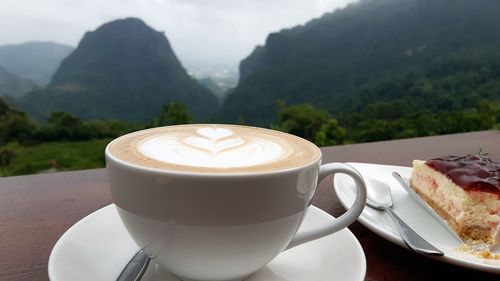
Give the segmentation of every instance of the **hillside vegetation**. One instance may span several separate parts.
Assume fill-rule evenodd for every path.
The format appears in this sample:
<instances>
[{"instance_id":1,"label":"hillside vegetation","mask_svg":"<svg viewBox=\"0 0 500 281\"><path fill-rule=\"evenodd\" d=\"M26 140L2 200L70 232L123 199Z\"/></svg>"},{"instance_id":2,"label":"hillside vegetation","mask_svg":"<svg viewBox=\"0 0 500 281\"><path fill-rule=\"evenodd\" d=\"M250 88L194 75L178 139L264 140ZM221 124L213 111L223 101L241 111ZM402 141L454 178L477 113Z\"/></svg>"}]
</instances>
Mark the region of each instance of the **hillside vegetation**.
<instances>
[{"instance_id":1,"label":"hillside vegetation","mask_svg":"<svg viewBox=\"0 0 500 281\"><path fill-rule=\"evenodd\" d=\"M365 0L323 16L304 25L270 34L264 46L257 47L251 55L240 63L240 83L227 98L220 115L221 119L228 122L241 119L251 124L265 125L276 121L276 100L282 100L290 104L310 103L328 111L337 118L345 119L350 113L357 112L375 101L404 100L410 109L429 110L433 112L475 108L479 99L500 100L497 84L500 41L500 17L496 14L500 9L500 2L492 0L469 1L465 0ZM418 88L422 86L431 91L424 96Z\"/></svg>"}]
</instances>

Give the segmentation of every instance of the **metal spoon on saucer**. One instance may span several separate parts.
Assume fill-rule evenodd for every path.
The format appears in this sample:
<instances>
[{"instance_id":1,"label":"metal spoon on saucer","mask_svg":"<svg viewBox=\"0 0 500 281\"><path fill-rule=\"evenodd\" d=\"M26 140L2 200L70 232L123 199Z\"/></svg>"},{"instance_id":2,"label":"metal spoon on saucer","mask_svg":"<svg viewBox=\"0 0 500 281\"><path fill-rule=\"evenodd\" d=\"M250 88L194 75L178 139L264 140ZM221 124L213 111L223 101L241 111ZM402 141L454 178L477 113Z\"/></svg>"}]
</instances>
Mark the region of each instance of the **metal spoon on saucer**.
<instances>
[{"instance_id":1,"label":"metal spoon on saucer","mask_svg":"<svg viewBox=\"0 0 500 281\"><path fill-rule=\"evenodd\" d=\"M117 281L140 281L147 269L149 265L150 261L150 257L145 254L142 250L139 250L126 265L116 280Z\"/></svg>"},{"instance_id":2,"label":"metal spoon on saucer","mask_svg":"<svg viewBox=\"0 0 500 281\"><path fill-rule=\"evenodd\" d=\"M420 236L405 223L399 217L391 208L393 204L390 187L386 184L377 180L369 179L367 182L367 205L373 208L386 211L394 223L401 237L409 248L416 252L428 255L443 256L443 252L438 249L425 240Z\"/></svg>"}]
</instances>

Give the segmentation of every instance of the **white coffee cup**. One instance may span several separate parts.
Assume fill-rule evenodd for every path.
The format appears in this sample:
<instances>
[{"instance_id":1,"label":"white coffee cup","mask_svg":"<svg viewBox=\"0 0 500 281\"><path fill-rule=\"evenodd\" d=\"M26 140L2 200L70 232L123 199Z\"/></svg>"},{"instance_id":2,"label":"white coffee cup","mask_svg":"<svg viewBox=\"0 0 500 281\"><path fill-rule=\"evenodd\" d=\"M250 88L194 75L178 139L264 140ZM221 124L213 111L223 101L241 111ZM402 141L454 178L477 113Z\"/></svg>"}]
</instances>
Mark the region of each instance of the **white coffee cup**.
<instances>
[{"instance_id":1,"label":"white coffee cup","mask_svg":"<svg viewBox=\"0 0 500 281\"><path fill-rule=\"evenodd\" d=\"M159 264L183 280L216 281L242 280L265 265L281 252L306 242L331 234L344 228L357 219L364 207L366 199L366 187L360 174L350 166L340 163L330 163L321 165L321 156L306 165L301 165L283 170L255 172L218 173L154 168L133 164L117 157L109 150L113 142L106 149L106 167L112 195L121 219L131 236L142 249ZM352 207L337 219L316 229L296 233L310 204L318 183L328 176L341 172L352 177L357 185L357 197Z\"/></svg>"}]
</instances>

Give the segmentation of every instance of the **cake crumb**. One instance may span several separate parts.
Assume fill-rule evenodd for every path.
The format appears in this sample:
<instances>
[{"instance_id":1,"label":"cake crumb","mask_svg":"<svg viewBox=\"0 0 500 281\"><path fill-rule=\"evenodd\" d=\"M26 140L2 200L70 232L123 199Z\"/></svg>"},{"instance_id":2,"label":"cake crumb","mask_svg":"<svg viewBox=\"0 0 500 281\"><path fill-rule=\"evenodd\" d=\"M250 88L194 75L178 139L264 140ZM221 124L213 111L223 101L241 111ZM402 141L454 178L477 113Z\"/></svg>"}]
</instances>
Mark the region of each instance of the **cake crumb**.
<instances>
[{"instance_id":1,"label":"cake crumb","mask_svg":"<svg viewBox=\"0 0 500 281\"><path fill-rule=\"evenodd\" d=\"M500 260L500 254L496 254L491 252L489 249L491 245L482 243L473 243L469 244L463 244L458 247L457 248L458 251L475 256L475 257L483 259L498 260Z\"/></svg>"}]
</instances>

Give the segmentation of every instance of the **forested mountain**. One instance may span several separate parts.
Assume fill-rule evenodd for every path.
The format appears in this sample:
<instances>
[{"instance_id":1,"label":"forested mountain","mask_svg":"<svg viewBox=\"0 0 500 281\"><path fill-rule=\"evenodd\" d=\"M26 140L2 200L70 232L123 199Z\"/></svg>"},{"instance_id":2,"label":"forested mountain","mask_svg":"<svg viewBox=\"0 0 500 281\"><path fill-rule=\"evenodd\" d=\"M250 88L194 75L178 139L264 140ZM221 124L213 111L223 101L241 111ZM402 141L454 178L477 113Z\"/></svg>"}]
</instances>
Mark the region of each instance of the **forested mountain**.
<instances>
[{"instance_id":1,"label":"forested mountain","mask_svg":"<svg viewBox=\"0 0 500 281\"><path fill-rule=\"evenodd\" d=\"M364 0L323 16L304 25L270 34L264 46L257 47L250 56L240 63L240 82L226 100L220 116L223 121L234 121L242 118L246 123L264 125L274 122L276 115L276 100L283 100L289 104L310 103L328 110L335 116L343 116L362 109L369 102L396 100L403 99L422 109L433 106L432 110L462 109L476 104L471 102L483 98L500 99L500 92L498 80L500 65L498 58L500 47L500 1L492 0L471 1L467 0ZM419 86L428 96L417 94ZM431 101L442 101L436 105Z\"/></svg>"},{"instance_id":2,"label":"forested mountain","mask_svg":"<svg viewBox=\"0 0 500 281\"><path fill-rule=\"evenodd\" d=\"M48 84L51 78L63 59L71 53L74 49L73 47L61 44L50 42L45 42L32 41L24 43L0 46L0 66L2 66L8 71L19 77L31 80L40 86L44 86Z\"/></svg>"},{"instance_id":3,"label":"forested mountain","mask_svg":"<svg viewBox=\"0 0 500 281\"><path fill-rule=\"evenodd\" d=\"M145 121L157 116L165 103L172 101L184 103L198 119L205 118L216 112L219 107L217 99L211 92L200 85L188 75L175 55L167 39L163 33L154 30L137 18L127 18L106 23L92 32L87 32L75 50L62 63L46 89L32 92L17 101L20 107L39 119L48 116L53 111L65 111L84 119L100 118L105 119L119 119L129 121Z\"/></svg>"},{"instance_id":4,"label":"forested mountain","mask_svg":"<svg viewBox=\"0 0 500 281\"><path fill-rule=\"evenodd\" d=\"M27 79L21 78L11 73L1 66L0 67L0 96L8 96L12 98L20 97L21 96L35 87L35 83L32 81Z\"/></svg>"}]
</instances>

